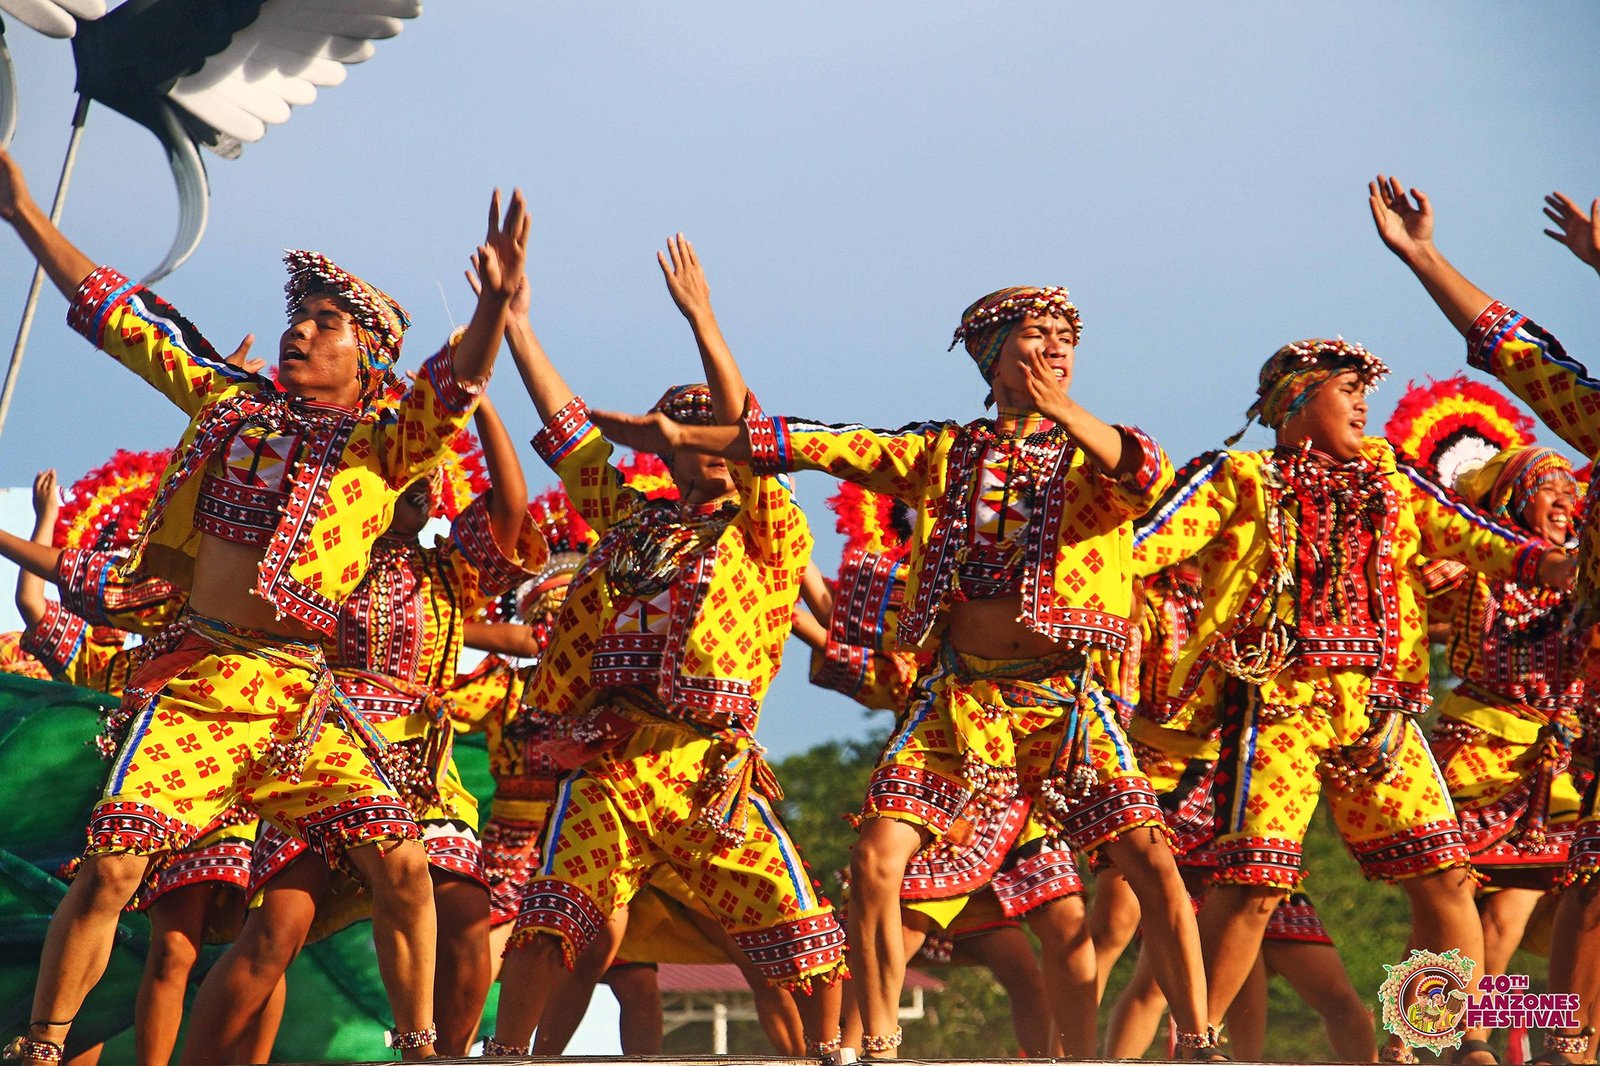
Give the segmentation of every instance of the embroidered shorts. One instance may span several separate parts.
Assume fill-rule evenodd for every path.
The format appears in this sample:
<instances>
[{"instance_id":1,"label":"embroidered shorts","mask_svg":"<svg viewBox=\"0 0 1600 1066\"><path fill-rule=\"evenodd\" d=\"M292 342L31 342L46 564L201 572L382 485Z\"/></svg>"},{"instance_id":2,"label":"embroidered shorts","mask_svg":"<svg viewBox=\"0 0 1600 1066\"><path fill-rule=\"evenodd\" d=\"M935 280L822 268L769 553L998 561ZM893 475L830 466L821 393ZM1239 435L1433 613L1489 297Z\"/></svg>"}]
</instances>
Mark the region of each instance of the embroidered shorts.
<instances>
[{"instance_id":1,"label":"embroidered shorts","mask_svg":"<svg viewBox=\"0 0 1600 1066\"><path fill-rule=\"evenodd\" d=\"M1536 878L1538 884L1526 886L1554 888L1565 866L1582 799L1563 757L1558 764L1550 764L1536 724L1514 719L1509 711L1460 702L1452 693L1441 702L1442 715L1430 738L1435 756L1440 763L1474 864L1493 882L1507 875ZM1467 709L1472 721L1463 720L1450 713L1459 704ZM1480 727L1479 721L1486 725L1503 725L1511 728L1489 729ZM1515 731L1516 739L1497 734Z\"/></svg>"},{"instance_id":2,"label":"embroidered shorts","mask_svg":"<svg viewBox=\"0 0 1600 1066\"><path fill-rule=\"evenodd\" d=\"M1586 884L1600 871L1600 794L1600 774L1594 774L1583 795L1579 820L1574 831L1566 867L1562 880L1563 885Z\"/></svg>"},{"instance_id":3,"label":"embroidered shorts","mask_svg":"<svg viewBox=\"0 0 1600 1066\"><path fill-rule=\"evenodd\" d=\"M1397 712L1372 718L1364 707L1344 701L1302 708L1263 708L1253 687L1235 683L1223 687L1227 703L1216 771L1217 831L1212 882L1268 885L1292 890L1302 881L1302 843L1323 789L1323 773L1335 779L1326 792L1333 819L1346 845L1369 878L1394 881L1469 865L1470 857L1442 776L1416 720ZM1358 762L1373 772L1339 779L1340 768Z\"/></svg>"},{"instance_id":4,"label":"embroidered shorts","mask_svg":"<svg viewBox=\"0 0 1600 1066\"><path fill-rule=\"evenodd\" d=\"M681 725L664 722L639 726L623 743L562 780L549 814L539 866L524 892L508 951L527 946L540 933L559 937L569 967L612 913L627 903L658 867L671 866L759 970L773 985L808 987L812 979L834 980L843 968L844 935L827 900L819 894L795 846L770 802L758 793L750 795L751 816L744 844L720 844L715 830L700 820L694 803L717 742Z\"/></svg>"},{"instance_id":5,"label":"embroidered shorts","mask_svg":"<svg viewBox=\"0 0 1600 1066\"><path fill-rule=\"evenodd\" d=\"M1054 839L1042 822L1029 816L986 886L954 898L925 898L928 890L929 866L936 866L940 853L939 845L948 841L948 837L920 850L909 865L901 896L905 908L927 915L954 935L1003 920L1014 922L1046 904L1084 893L1084 884L1071 849Z\"/></svg>"},{"instance_id":6,"label":"embroidered shorts","mask_svg":"<svg viewBox=\"0 0 1600 1066\"><path fill-rule=\"evenodd\" d=\"M228 823L207 832L180 850L166 853L151 870L134 904L143 910L169 892L199 884L213 884L238 889L242 896L249 886L252 848L260 824L254 818L242 822Z\"/></svg>"},{"instance_id":7,"label":"embroidered shorts","mask_svg":"<svg viewBox=\"0 0 1600 1066\"><path fill-rule=\"evenodd\" d=\"M324 723L293 770L274 769L268 755L297 736L303 714L325 669L305 645L273 644L262 634L251 635L265 653L224 645L192 631L184 634L175 648L144 663L131 680L119 713L127 719L126 734L114 756L112 771L89 824L87 854L127 853L148 855L182 848L232 806L245 809L312 843L337 863L348 846L418 838L419 830L409 811L355 740L331 721Z\"/></svg>"},{"instance_id":8,"label":"embroidered shorts","mask_svg":"<svg viewBox=\"0 0 1600 1066\"><path fill-rule=\"evenodd\" d=\"M482 833L482 848L485 876L491 896L491 925L497 927L514 921L517 915L522 893L538 864L540 856L539 845L550 803L542 800L505 800L495 797Z\"/></svg>"},{"instance_id":9,"label":"embroidered shorts","mask_svg":"<svg viewBox=\"0 0 1600 1066\"><path fill-rule=\"evenodd\" d=\"M1032 661L992 661L946 650L928 677L919 682L906 717L890 739L870 783L863 815L894 819L921 826L938 838L948 834L971 801L987 816L994 816L1020 794L1034 799L1034 815L1054 825L1073 848L1087 851L1138 827L1165 828L1160 809L1118 721L1114 705L1085 670ZM1079 685L1086 686L1084 699L1078 699Z\"/></svg>"}]
</instances>

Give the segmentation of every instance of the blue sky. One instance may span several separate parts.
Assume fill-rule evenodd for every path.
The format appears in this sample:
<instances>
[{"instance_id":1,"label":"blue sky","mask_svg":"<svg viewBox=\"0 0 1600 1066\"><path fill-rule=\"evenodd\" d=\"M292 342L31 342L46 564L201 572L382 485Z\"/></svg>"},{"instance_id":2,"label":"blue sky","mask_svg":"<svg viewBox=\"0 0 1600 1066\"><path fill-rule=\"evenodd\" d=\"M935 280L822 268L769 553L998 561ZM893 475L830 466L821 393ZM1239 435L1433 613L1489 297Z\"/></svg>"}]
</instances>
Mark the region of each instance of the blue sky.
<instances>
[{"instance_id":1,"label":"blue sky","mask_svg":"<svg viewBox=\"0 0 1600 1066\"><path fill-rule=\"evenodd\" d=\"M1407 379L1460 368L1463 345L1371 230L1363 186L1376 170L1394 171L1434 196L1441 246L1472 279L1556 332L1580 360L1600 341L1600 280L1542 234L1541 196L1559 187L1586 204L1598 194L1600 10L1588 3L1230 4L815 2L809 4L436 1L374 58L234 161L211 160L212 222L199 253L159 288L222 347L253 330L269 354L282 327L280 249L316 247L395 294L414 314L405 361L425 358L471 307L461 276L493 184L524 186L534 209L534 323L578 390L602 406L647 407L666 384L699 376L690 335L665 295L652 254L675 229L697 241L730 341L768 409L877 424L977 415L984 389L964 354L944 351L962 306L1005 284L1067 284L1085 317L1075 395L1107 420L1141 424L1180 461L1238 429L1259 363L1286 340L1337 333L1366 343L1397 371L1373 402L1376 428ZM0 485L24 486L46 464L70 480L117 448L167 446L183 428L175 411L68 333L55 295L45 297L0 453ZM139 274L162 258L175 225L175 200L156 141L118 115L92 112L63 228L93 256ZM12 24L7 35L18 68L21 124L14 147L40 200L49 200L72 112L70 48ZM797 655L770 697L761 732L776 754L862 729L849 702L806 686ZM31 266L17 241L0 233L0 338L9 346ZM838 557L823 478L800 480L825 569ZM507 364L492 388L517 437L532 435L533 410ZM533 483L550 480L525 447Z\"/></svg>"}]
</instances>

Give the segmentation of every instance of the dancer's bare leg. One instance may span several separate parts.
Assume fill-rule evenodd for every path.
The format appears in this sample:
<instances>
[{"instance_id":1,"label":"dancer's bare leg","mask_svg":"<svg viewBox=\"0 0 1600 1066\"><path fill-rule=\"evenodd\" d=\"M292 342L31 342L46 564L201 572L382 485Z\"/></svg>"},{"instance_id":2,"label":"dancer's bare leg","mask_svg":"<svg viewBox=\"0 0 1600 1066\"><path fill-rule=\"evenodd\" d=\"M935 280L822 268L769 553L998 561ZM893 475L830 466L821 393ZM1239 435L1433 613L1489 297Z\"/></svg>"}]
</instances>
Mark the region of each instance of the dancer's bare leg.
<instances>
[{"instance_id":1,"label":"dancer's bare leg","mask_svg":"<svg viewBox=\"0 0 1600 1066\"><path fill-rule=\"evenodd\" d=\"M559 976L565 972L562 943L554 934L539 933L525 946L508 950L504 958L500 974L502 988L493 1038L500 1044L525 1050L529 1047L545 1007L548 995Z\"/></svg>"},{"instance_id":2,"label":"dancer's bare leg","mask_svg":"<svg viewBox=\"0 0 1600 1066\"><path fill-rule=\"evenodd\" d=\"M1054 901L1028 914L1028 926L1039 938L1043 949L1042 964L1055 1034L1059 1036L1065 1057L1084 1059L1095 1057L1097 1043L1096 1023L1098 988L1095 947L1090 936L1084 899L1079 895Z\"/></svg>"},{"instance_id":3,"label":"dancer's bare leg","mask_svg":"<svg viewBox=\"0 0 1600 1066\"><path fill-rule=\"evenodd\" d=\"M772 986L757 969L723 926L714 919L694 908L685 908L684 912L700 932L713 943L720 945L725 954L738 965L751 990L759 1024L778 1055L797 1058L805 1054L804 1026L794 996L789 990ZM846 1046L858 1046L847 1039Z\"/></svg>"},{"instance_id":4,"label":"dancer's bare leg","mask_svg":"<svg viewBox=\"0 0 1600 1066\"><path fill-rule=\"evenodd\" d=\"M591 943L579 954L570 971L563 970L555 974L538 1021L533 1053L540 1056L560 1056L586 1014L596 986L605 976L612 965L626 932L630 911L625 906L613 913ZM505 1003L507 989L503 988L501 1003ZM496 1039L502 1039L497 1023Z\"/></svg>"},{"instance_id":5,"label":"dancer's bare leg","mask_svg":"<svg viewBox=\"0 0 1600 1066\"><path fill-rule=\"evenodd\" d=\"M1582 1028L1600 1026L1600 876L1591 875L1585 882L1573 885L1562 892L1558 903L1550 953L1549 990L1553 993L1576 993L1578 997L1578 1013L1579 1030L1561 1030L1561 1035L1577 1036ZM1594 1062L1597 1041L1591 1036L1587 1054L1571 1057L1573 1061Z\"/></svg>"},{"instance_id":6,"label":"dancer's bare leg","mask_svg":"<svg viewBox=\"0 0 1600 1066\"><path fill-rule=\"evenodd\" d=\"M1123 874L1139 900L1143 917L1143 954L1149 956L1152 973L1167 999L1175 1025L1183 1032L1204 1033L1207 1029L1207 975L1201 956L1201 939L1197 932L1195 914L1165 835L1152 828L1136 828L1104 844L1105 853Z\"/></svg>"},{"instance_id":7,"label":"dancer's bare leg","mask_svg":"<svg viewBox=\"0 0 1600 1066\"><path fill-rule=\"evenodd\" d=\"M64 1044L71 1024L87 995L102 976L109 959L122 909L137 891L149 867L152 857L119 853L85 857L68 891L54 911L44 943L28 1029L28 1037Z\"/></svg>"},{"instance_id":8,"label":"dancer's bare leg","mask_svg":"<svg viewBox=\"0 0 1600 1066\"><path fill-rule=\"evenodd\" d=\"M1011 926L1003 926L982 934L963 938L956 944L955 961L972 962L986 967L1005 990L1009 999L1014 1034L1021 1052L1028 1058L1056 1058L1052 1004L1032 943L1021 929ZM1094 1005L1089 1004L1089 1026L1092 1036Z\"/></svg>"},{"instance_id":9,"label":"dancer's bare leg","mask_svg":"<svg viewBox=\"0 0 1600 1066\"><path fill-rule=\"evenodd\" d=\"M610 989L620 1005L619 1032L622 1053L626 1056L659 1055L662 1049L663 1035L662 1005L657 970L653 965L634 965L612 966L601 979Z\"/></svg>"},{"instance_id":10,"label":"dancer's bare leg","mask_svg":"<svg viewBox=\"0 0 1600 1066\"><path fill-rule=\"evenodd\" d=\"M1267 1016L1268 974L1262 954L1258 952L1256 960L1228 1011L1226 1017L1232 1055L1240 1061L1257 1062L1263 1061Z\"/></svg>"},{"instance_id":11,"label":"dancer's bare leg","mask_svg":"<svg viewBox=\"0 0 1600 1066\"><path fill-rule=\"evenodd\" d=\"M1475 900L1476 882L1470 869L1462 867L1444 870L1400 881L1411 903L1412 927L1411 941L1413 947L1442 952L1457 947L1468 960L1484 959L1483 928ZM1492 1062L1494 1057L1481 1051L1463 1056L1462 1063L1473 1064ZM1475 989L1478 976L1485 971L1478 965L1469 976L1465 987Z\"/></svg>"},{"instance_id":12,"label":"dancer's bare leg","mask_svg":"<svg viewBox=\"0 0 1600 1066\"><path fill-rule=\"evenodd\" d=\"M203 944L206 919L219 886L214 883L201 883L164 892L147 909L151 925L150 948L135 1002L135 1048L141 1066L164 1066L171 1058L180 1030L189 976Z\"/></svg>"},{"instance_id":13,"label":"dancer's bare leg","mask_svg":"<svg viewBox=\"0 0 1600 1066\"><path fill-rule=\"evenodd\" d=\"M1284 978L1304 1002L1320 1015L1336 1058L1346 1062L1373 1062L1377 1055L1373 1016L1359 992L1354 987L1337 950L1334 945L1272 940L1263 944L1263 954L1269 970ZM1247 1058L1241 1051L1238 1057Z\"/></svg>"},{"instance_id":14,"label":"dancer's bare leg","mask_svg":"<svg viewBox=\"0 0 1600 1066\"><path fill-rule=\"evenodd\" d=\"M195 999L181 1060L182 1066L215 1066L232 1060L235 1047L272 1048L282 1004L274 1012L271 1005L280 992L286 971L303 946L332 876L320 856L307 852L295 859L268 883L260 905L249 912L240 935L207 974Z\"/></svg>"},{"instance_id":15,"label":"dancer's bare leg","mask_svg":"<svg viewBox=\"0 0 1600 1066\"><path fill-rule=\"evenodd\" d=\"M438 929L438 962L433 989L434 1010L439 1031L438 1054L464 1057L476 1038L491 980L489 949L489 895L482 883L430 866Z\"/></svg>"},{"instance_id":16,"label":"dancer's bare leg","mask_svg":"<svg viewBox=\"0 0 1600 1066\"><path fill-rule=\"evenodd\" d=\"M1286 890L1269 886L1230 884L1213 884L1207 891L1198 919L1206 964L1208 1013L1213 1025L1221 1023L1257 961L1266 927L1273 911L1286 894Z\"/></svg>"},{"instance_id":17,"label":"dancer's bare leg","mask_svg":"<svg viewBox=\"0 0 1600 1066\"><path fill-rule=\"evenodd\" d=\"M852 895L849 911L851 964L866 1035L886 1038L898 1030L898 1011L906 965L899 892L908 861L930 836L927 831L911 823L874 816L863 821L852 855L851 876ZM881 1057L896 1057L894 1050L888 1050ZM808 1018L807 1032L815 1032ZM801 1005L802 1017L806 1017L806 1007ZM831 987L837 998L837 984Z\"/></svg>"},{"instance_id":18,"label":"dancer's bare leg","mask_svg":"<svg viewBox=\"0 0 1600 1066\"><path fill-rule=\"evenodd\" d=\"M1166 1001L1155 981L1147 954L1141 949L1128 983L1113 1005L1108 1019L1105 1056L1110 1059L1135 1059L1143 1057L1155 1041L1161 1018L1166 1008Z\"/></svg>"},{"instance_id":19,"label":"dancer's bare leg","mask_svg":"<svg viewBox=\"0 0 1600 1066\"><path fill-rule=\"evenodd\" d=\"M1480 973L1506 974L1510 959L1523 939L1528 923L1543 892L1537 889L1521 888L1505 888L1483 893L1479 898L1479 910L1483 935L1483 957ZM1465 1039L1487 1040L1491 1034L1488 1028L1465 1030Z\"/></svg>"},{"instance_id":20,"label":"dancer's bare leg","mask_svg":"<svg viewBox=\"0 0 1600 1066\"><path fill-rule=\"evenodd\" d=\"M374 843L348 849L347 856L366 881L372 896L373 933L380 974L389 998L398 1031L418 1031L434 1024L432 999L436 958L437 930L432 887L426 850L419 840L405 840L386 848ZM406 1061L426 1059L436 1053L433 1043L405 1050L401 1056Z\"/></svg>"},{"instance_id":21,"label":"dancer's bare leg","mask_svg":"<svg viewBox=\"0 0 1600 1066\"><path fill-rule=\"evenodd\" d=\"M1094 945L1097 971L1096 1002L1103 996L1106 982L1113 968L1137 932L1140 919L1138 900L1120 872L1113 867L1108 867L1097 873L1089 921L1090 934Z\"/></svg>"}]
</instances>

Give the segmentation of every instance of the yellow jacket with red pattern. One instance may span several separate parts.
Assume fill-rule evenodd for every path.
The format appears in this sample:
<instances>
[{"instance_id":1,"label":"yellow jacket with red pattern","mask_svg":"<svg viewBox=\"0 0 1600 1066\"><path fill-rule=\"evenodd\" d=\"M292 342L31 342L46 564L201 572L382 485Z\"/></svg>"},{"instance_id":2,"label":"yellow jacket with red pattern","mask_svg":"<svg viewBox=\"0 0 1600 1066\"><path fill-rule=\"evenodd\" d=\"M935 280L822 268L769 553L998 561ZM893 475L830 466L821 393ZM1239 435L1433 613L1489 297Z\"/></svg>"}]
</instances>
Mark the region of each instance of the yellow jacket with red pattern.
<instances>
[{"instance_id":1,"label":"yellow jacket with red pattern","mask_svg":"<svg viewBox=\"0 0 1600 1066\"><path fill-rule=\"evenodd\" d=\"M900 499L916 509L908 561L905 601L896 627L900 647L927 649L955 588L959 558L972 509L972 494L991 423L928 422L890 431L766 416L754 409L747 416L755 469L767 473L817 469ZM1106 476L1073 445L1060 448L1044 481L1026 536L1023 558L1022 622L1031 630L1073 645L1121 648L1127 643L1132 602L1131 521L1149 509L1171 483L1172 467L1161 447L1137 429L1123 429L1126 442L1141 452L1136 471L1120 480Z\"/></svg>"},{"instance_id":2,"label":"yellow jacket with red pattern","mask_svg":"<svg viewBox=\"0 0 1600 1066\"><path fill-rule=\"evenodd\" d=\"M709 726L731 725L753 731L762 698L778 669L812 540L807 522L784 479L753 475L742 464L729 464L739 495L738 510L712 544L700 546L681 561L678 577L670 584L665 643L647 686L662 706ZM600 538L573 579L549 645L524 696L525 705L536 712L559 715L581 714L592 706L597 687L590 674L596 650L632 597L612 591L606 566L641 526L679 505L674 501L650 500L627 486L611 462L612 448L589 420L587 404L578 397L551 418L532 443L561 479L572 504Z\"/></svg>"},{"instance_id":3,"label":"yellow jacket with red pattern","mask_svg":"<svg viewBox=\"0 0 1600 1066\"><path fill-rule=\"evenodd\" d=\"M1313 603L1327 593L1327 579L1308 575L1306 568L1322 565L1315 543L1301 543L1300 528L1308 522L1285 483L1284 466L1301 453L1295 450L1208 453L1187 464L1166 496L1136 528L1134 556L1141 573L1152 574L1185 559L1194 559L1200 571L1204 603L1188 643L1172 672L1165 708L1151 717L1174 716L1191 698L1208 708L1220 697L1220 659L1232 640L1249 645L1255 635L1275 628L1293 634L1292 648L1276 674L1261 684L1261 700L1268 706L1297 707L1336 696L1363 699L1370 708L1422 711L1429 704L1427 634L1422 567L1429 558L1455 559L1491 577L1532 580L1549 545L1489 520L1409 466L1397 463L1389 441L1368 437L1359 463L1378 507L1359 518L1379 524L1359 534L1371 545L1369 573L1345 575L1347 588L1366 602L1372 624L1352 628L1317 616ZM1331 684L1338 693L1316 691ZM1196 727L1206 715L1195 713Z\"/></svg>"},{"instance_id":4,"label":"yellow jacket with red pattern","mask_svg":"<svg viewBox=\"0 0 1600 1066\"><path fill-rule=\"evenodd\" d=\"M372 546L389 525L395 498L408 482L438 465L452 438L468 423L476 395L454 377L449 346L425 362L413 386L396 405L378 404L359 410L290 398L268 379L228 365L192 325L159 297L104 266L89 274L71 302L68 323L103 351L152 385L191 418L122 571L128 577L149 574L189 587L200 537L193 520L203 472L241 427L250 424L303 435L302 452L290 469L289 501L266 548L255 589L278 613L327 633L334 627L339 605L362 580Z\"/></svg>"}]
</instances>

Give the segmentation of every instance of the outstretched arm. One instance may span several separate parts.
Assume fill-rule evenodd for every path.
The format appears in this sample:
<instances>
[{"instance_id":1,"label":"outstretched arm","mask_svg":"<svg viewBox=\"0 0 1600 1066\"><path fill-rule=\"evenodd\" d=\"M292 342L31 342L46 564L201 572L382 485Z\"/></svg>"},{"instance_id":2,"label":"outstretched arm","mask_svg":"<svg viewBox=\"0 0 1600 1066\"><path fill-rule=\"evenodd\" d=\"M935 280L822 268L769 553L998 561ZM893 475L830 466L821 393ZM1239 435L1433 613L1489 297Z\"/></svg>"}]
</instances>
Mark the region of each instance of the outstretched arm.
<instances>
[{"instance_id":1,"label":"outstretched arm","mask_svg":"<svg viewBox=\"0 0 1600 1066\"><path fill-rule=\"evenodd\" d=\"M463 640L466 646L480 650L520 658L535 658L542 652L530 626L515 623L469 622L464 626Z\"/></svg>"},{"instance_id":2,"label":"outstretched arm","mask_svg":"<svg viewBox=\"0 0 1600 1066\"><path fill-rule=\"evenodd\" d=\"M60 507L56 473L52 468L37 474L33 487L33 504L36 520L31 539L32 544L47 549L59 559L59 550L52 548L53 533ZM45 582L47 576L53 576L55 560L51 560L50 575L42 575L25 566L19 566L15 603L27 630L39 625L46 612Z\"/></svg>"},{"instance_id":3,"label":"outstretched arm","mask_svg":"<svg viewBox=\"0 0 1600 1066\"><path fill-rule=\"evenodd\" d=\"M1117 427L1101 421L1070 396L1070 376L1058 379L1043 353L1035 352L1024 365L1028 402L1039 412L1061 427L1082 449L1084 454L1107 475L1118 479L1136 472L1144 459L1140 448L1128 447L1124 432Z\"/></svg>"},{"instance_id":4,"label":"outstretched arm","mask_svg":"<svg viewBox=\"0 0 1600 1066\"><path fill-rule=\"evenodd\" d=\"M482 382L488 378L509 316L510 305L524 271L529 222L521 190L514 191L503 220L500 214L499 193L497 189L491 199L486 237L473 256L473 264L479 280L477 305L465 333L453 352L452 363L457 381Z\"/></svg>"},{"instance_id":5,"label":"outstretched arm","mask_svg":"<svg viewBox=\"0 0 1600 1066\"><path fill-rule=\"evenodd\" d=\"M526 516L528 496L524 472L509 434L485 392L480 398L475 413L475 423L482 445L492 493L489 502L489 521L495 540L506 553L514 554Z\"/></svg>"},{"instance_id":6,"label":"outstretched arm","mask_svg":"<svg viewBox=\"0 0 1600 1066\"><path fill-rule=\"evenodd\" d=\"M509 310L505 331L505 336L518 371L543 423L548 425L555 416L575 398L575 394L561 376L547 356L533 329L530 318L531 285L525 271L518 281ZM477 292L477 279L469 273L469 280Z\"/></svg>"},{"instance_id":7,"label":"outstretched arm","mask_svg":"<svg viewBox=\"0 0 1600 1066\"><path fill-rule=\"evenodd\" d=\"M1471 282L1441 255L1433 243L1433 212L1428 197L1418 189L1406 190L1396 177L1380 175L1369 185L1369 204L1378 233L1387 247L1410 268L1453 326L1465 336L1479 314L1492 302L1491 297Z\"/></svg>"},{"instance_id":8,"label":"outstretched arm","mask_svg":"<svg viewBox=\"0 0 1600 1066\"><path fill-rule=\"evenodd\" d=\"M1544 230L1545 234L1563 244L1581 261L1600 272L1600 199L1595 200L1587 212L1564 193L1556 191L1546 196L1544 213L1558 228Z\"/></svg>"},{"instance_id":9,"label":"outstretched arm","mask_svg":"<svg viewBox=\"0 0 1600 1066\"><path fill-rule=\"evenodd\" d=\"M726 425L736 423L745 411L747 390L743 377L717 323L711 305L709 287L693 246L681 232L669 239L666 252L658 252L657 258L669 291L676 305L691 325L713 399L713 410L717 423Z\"/></svg>"},{"instance_id":10,"label":"outstretched arm","mask_svg":"<svg viewBox=\"0 0 1600 1066\"><path fill-rule=\"evenodd\" d=\"M31 253L44 268L53 283L70 301L82 283L97 265L65 237L30 195L20 166L4 149L0 149L0 217L10 223Z\"/></svg>"}]
</instances>

